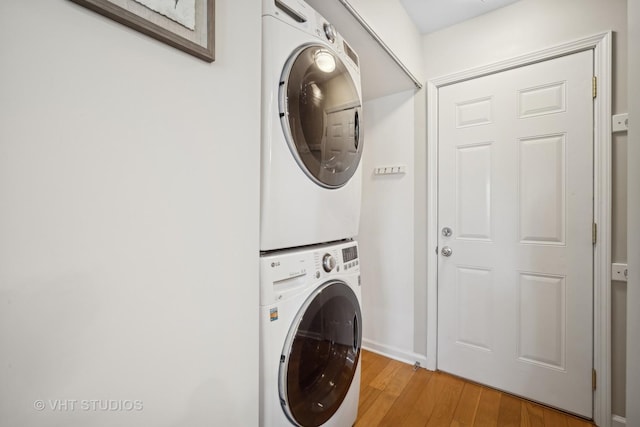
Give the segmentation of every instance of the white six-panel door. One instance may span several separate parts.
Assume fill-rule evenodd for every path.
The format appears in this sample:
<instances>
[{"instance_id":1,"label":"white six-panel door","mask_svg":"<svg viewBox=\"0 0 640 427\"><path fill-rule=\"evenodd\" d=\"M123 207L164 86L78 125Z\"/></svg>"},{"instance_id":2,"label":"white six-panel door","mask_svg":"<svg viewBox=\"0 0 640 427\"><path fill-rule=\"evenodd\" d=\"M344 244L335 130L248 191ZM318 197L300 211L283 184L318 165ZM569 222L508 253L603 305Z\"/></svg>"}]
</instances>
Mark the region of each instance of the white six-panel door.
<instances>
[{"instance_id":1,"label":"white six-panel door","mask_svg":"<svg viewBox=\"0 0 640 427\"><path fill-rule=\"evenodd\" d=\"M593 52L590 50L442 87L439 92L438 222L439 226L438 301L438 369L590 418L592 414L593 318L593 103L592 98ZM448 237L441 231L445 228L452 230Z\"/></svg>"}]
</instances>

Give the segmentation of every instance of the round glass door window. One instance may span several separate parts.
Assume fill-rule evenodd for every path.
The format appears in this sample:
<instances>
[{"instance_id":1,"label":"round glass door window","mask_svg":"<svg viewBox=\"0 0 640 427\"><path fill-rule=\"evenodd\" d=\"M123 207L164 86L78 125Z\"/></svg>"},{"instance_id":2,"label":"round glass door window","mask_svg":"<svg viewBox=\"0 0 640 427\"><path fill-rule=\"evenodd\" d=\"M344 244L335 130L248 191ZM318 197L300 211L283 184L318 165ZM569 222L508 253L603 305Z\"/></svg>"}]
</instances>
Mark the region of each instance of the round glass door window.
<instances>
[{"instance_id":1,"label":"round glass door window","mask_svg":"<svg viewBox=\"0 0 640 427\"><path fill-rule=\"evenodd\" d=\"M291 151L300 166L310 179L319 185L328 188L337 188L346 184L356 171L361 157L362 145L360 130L361 99L355 83L343 61L331 51L320 45L309 45L301 48L292 55L285 66L280 83L280 114L284 132Z\"/></svg>"},{"instance_id":2,"label":"round glass door window","mask_svg":"<svg viewBox=\"0 0 640 427\"><path fill-rule=\"evenodd\" d=\"M362 323L360 307L356 295L345 283L336 281L328 283L318 288L307 300L297 315L286 341L281 360L279 380L280 396L283 409L291 421L301 426L320 426L329 420L341 405L350 387L357 368L361 349L361 327Z\"/></svg>"}]
</instances>

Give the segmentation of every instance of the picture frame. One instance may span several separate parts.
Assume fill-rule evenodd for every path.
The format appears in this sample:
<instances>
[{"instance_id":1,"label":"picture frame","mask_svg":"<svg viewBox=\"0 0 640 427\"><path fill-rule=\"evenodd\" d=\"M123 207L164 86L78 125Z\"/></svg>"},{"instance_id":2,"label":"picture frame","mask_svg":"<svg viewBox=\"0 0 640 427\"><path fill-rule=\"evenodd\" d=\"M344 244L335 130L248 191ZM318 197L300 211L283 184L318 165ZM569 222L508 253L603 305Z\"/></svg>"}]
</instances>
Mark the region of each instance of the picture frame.
<instances>
[{"instance_id":1,"label":"picture frame","mask_svg":"<svg viewBox=\"0 0 640 427\"><path fill-rule=\"evenodd\" d=\"M213 62L215 58L215 0L70 0L76 3L151 37L208 62ZM177 5L181 1L188 4L187 10L177 17L170 17L160 9L165 6L163 3Z\"/></svg>"}]
</instances>

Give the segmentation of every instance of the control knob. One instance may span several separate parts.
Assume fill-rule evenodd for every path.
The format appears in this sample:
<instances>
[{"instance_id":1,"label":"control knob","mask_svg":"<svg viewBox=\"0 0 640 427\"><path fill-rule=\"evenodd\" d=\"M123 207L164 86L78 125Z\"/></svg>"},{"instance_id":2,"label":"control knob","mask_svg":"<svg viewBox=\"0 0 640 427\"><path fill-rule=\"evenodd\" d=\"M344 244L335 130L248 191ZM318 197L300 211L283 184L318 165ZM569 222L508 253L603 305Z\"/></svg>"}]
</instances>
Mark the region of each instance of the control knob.
<instances>
[{"instance_id":1,"label":"control knob","mask_svg":"<svg viewBox=\"0 0 640 427\"><path fill-rule=\"evenodd\" d=\"M327 273L332 271L336 266L336 261L334 257L330 254L325 254L322 260L322 264L323 268Z\"/></svg>"},{"instance_id":2,"label":"control knob","mask_svg":"<svg viewBox=\"0 0 640 427\"><path fill-rule=\"evenodd\" d=\"M325 36L329 42L334 43L336 38L336 33L335 29L333 25L328 23L324 23L323 25L323 29L325 34Z\"/></svg>"}]
</instances>

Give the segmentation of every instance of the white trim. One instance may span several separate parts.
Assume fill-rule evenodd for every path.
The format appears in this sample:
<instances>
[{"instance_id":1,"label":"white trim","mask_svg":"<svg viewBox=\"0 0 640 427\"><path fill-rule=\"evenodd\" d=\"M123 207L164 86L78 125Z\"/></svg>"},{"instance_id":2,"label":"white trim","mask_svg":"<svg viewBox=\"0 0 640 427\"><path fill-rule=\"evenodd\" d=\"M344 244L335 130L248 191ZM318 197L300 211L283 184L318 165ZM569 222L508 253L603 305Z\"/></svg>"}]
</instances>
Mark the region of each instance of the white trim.
<instances>
[{"instance_id":1,"label":"white trim","mask_svg":"<svg viewBox=\"0 0 640 427\"><path fill-rule=\"evenodd\" d=\"M611 32L606 32L582 39L577 40L538 51L526 54L513 58L447 75L430 80L429 82L434 84L436 88L455 83L519 67L590 49L597 49L607 38L611 39Z\"/></svg>"},{"instance_id":2,"label":"white trim","mask_svg":"<svg viewBox=\"0 0 640 427\"><path fill-rule=\"evenodd\" d=\"M626 426L626 419L623 417L616 415L612 415L611 427L622 427Z\"/></svg>"},{"instance_id":3,"label":"white trim","mask_svg":"<svg viewBox=\"0 0 640 427\"><path fill-rule=\"evenodd\" d=\"M427 180L427 272L427 370L437 370L437 290L438 276L437 272L438 260L437 252L438 248L438 215L438 143L438 87L430 80L427 84L427 131L427 159L428 163Z\"/></svg>"},{"instance_id":4,"label":"white trim","mask_svg":"<svg viewBox=\"0 0 640 427\"><path fill-rule=\"evenodd\" d=\"M640 426L640 361L638 357L640 350L640 331L638 327L640 322L640 189L637 185L640 180L640 130L640 83L637 78L640 73L640 1L627 1L628 30L626 35L628 60L627 76L631 76L627 83L627 106L631 125L627 135L627 181L628 185L627 194L627 260L629 272L626 304L627 308L626 361L626 399L625 416L629 426Z\"/></svg>"},{"instance_id":5,"label":"white trim","mask_svg":"<svg viewBox=\"0 0 640 427\"><path fill-rule=\"evenodd\" d=\"M423 367L426 367L427 363L425 356L420 354L403 350L396 347L390 346L366 339L362 339L362 348L369 351L382 355L389 358L413 365L417 362Z\"/></svg>"},{"instance_id":6,"label":"white trim","mask_svg":"<svg viewBox=\"0 0 640 427\"><path fill-rule=\"evenodd\" d=\"M594 72L598 80L598 93L594 105L594 218L598 225L598 241L594 250L594 367L598 374L598 386L594 394L594 421L601 427L609 427L611 422L611 386L610 377L611 343L610 328L611 300L611 165L611 96L612 32L606 32L495 63L432 79L427 83L428 97L427 125L428 131L427 149L428 163L427 185L428 197L427 221L428 225L427 293L428 297L427 338L427 369L437 370L437 254L438 170L437 166L438 152L437 148L438 134L438 92L440 87L498 72L523 66L590 49L594 49Z\"/></svg>"},{"instance_id":7,"label":"white trim","mask_svg":"<svg viewBox=\"0 0 640 427\"><path fill-rule=\"evenodd\" d=\"M594 256L594 367L598 374L598 386L594 394L594 421L601 427L609 427L611 416L611 260L611 176L612 142L611 127L612 55L612 34L609 32L602 35L601 39L594 47L594 72L598 80L598 95L595 100L594 111L594 218L598 226L598 242L595 247Z\"/></svg>"}]
</instances>

